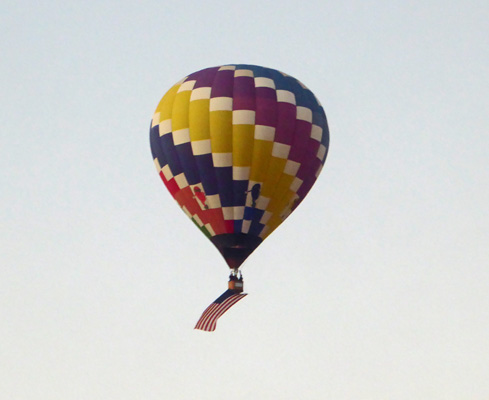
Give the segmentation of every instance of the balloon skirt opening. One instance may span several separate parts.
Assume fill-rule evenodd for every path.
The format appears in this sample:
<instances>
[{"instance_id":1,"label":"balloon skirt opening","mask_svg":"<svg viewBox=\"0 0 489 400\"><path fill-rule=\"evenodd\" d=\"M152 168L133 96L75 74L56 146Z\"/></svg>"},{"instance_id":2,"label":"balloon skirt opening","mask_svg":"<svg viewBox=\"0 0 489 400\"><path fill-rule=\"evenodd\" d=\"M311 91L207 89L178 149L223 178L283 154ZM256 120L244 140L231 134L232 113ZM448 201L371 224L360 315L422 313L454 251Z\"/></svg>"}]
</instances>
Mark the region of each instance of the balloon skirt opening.
<instances>
[{"instance_id":1,"label":"balloon skirt opening","mask_svg":"<svg viewBox=\"0 0 489 400\"><path fill-rule=\"evenodd\" d=\"M261 243L262 239L258 237L239 233L233 233L229 234L222 234L211 237L210 239L220 252L228 264L229 268L234 269L239 268L248 257Z\"/></svg>"}]
</instances>

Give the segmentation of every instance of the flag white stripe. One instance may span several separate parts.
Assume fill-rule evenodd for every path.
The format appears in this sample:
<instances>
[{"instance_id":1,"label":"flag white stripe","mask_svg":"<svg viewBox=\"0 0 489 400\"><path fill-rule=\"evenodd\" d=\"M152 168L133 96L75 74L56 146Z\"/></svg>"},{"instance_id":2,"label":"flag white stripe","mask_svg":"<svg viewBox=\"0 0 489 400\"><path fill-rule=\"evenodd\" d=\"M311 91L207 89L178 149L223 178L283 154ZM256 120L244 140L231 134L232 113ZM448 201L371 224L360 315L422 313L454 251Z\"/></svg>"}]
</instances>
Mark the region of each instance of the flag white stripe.
<instances>
[{"instance_id":1,"label":"flag white stripe","mask_svg":"<svg viewBox=\"0 0 489 400\"><path fill-rule=\"evenodd\" d=\"M235 294L226 299L221 303L214 303L207 307L200 318L195 327L195 329L198 329L206 331L213 331L216 329L217 321L221 316L246 295L247 294Z\"/></svg>"},{"instance_id":2,"label":"flag white stripe","mask_svg":"<svg viewBox=\"0 0 489 400\"><path fill-rule=\"evenodd\" d=\"M237 302L244 296L242 295L235 295L230 297L221 303L220 306L215 309L210 313L206 319L206 325L205 323L206 330L211 331L215 331L217 323L217 319L218 319Z\"/></svg>"},{"instance_id":3,"label":"flag white stripe","mask_svg":"<svg viewBox=\"0 0 489 400\"><path fill-rule=\"evenodd\" d=\"M208 315L212 313L215 309L215 308L219 307L219 304L215 303L214 303L209 306L206 309L203 313L196 326L197 330L198 329L202 329L201 326L205 325L204 324L204 321L207 319ZM197 328L198 325L199 327L200 328Z\"/></svg>"}]
</instances>

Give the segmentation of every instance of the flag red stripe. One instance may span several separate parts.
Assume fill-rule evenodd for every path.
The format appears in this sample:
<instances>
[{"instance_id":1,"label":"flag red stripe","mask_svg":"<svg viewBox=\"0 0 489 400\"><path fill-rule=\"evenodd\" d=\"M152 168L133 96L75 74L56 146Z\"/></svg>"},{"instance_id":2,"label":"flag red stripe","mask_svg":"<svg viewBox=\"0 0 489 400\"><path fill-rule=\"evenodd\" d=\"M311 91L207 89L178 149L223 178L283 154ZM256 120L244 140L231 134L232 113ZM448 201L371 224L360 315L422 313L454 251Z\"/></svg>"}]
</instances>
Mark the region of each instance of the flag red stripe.
<instances>
[{"instance_id":1,"label":"flag red stripe","mask_svg":"<svg viewBox=\"0 0 489 400\"><path fill-rule=\"evenodd\" d=\"M212 303L203 313L196 325L195 328L196 329L207 331L213 331L216 329L217 321L223 314L246 295L241 293L233 295L228 298L221 303Z\"/></svg>"}]
</instances>

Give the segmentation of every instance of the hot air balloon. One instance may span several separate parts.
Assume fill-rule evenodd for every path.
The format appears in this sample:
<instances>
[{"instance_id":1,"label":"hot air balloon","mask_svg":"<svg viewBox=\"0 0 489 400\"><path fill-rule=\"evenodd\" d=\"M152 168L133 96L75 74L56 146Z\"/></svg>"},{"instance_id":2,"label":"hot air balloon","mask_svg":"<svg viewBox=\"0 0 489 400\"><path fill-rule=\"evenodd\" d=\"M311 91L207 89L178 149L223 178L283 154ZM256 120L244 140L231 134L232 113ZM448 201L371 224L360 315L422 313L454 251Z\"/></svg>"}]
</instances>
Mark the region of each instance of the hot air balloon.
<instances>
[{"instance_id":1,"label":"hot air balloon","mask_svg":"<svg viewBox=\"0 0 489 400\"><path fill-rule=\"evenodd\" d=\"M329 144L329 134L326 117L323 108L312 92L298 80L277 70L253 65L236 64L207 68L193 73L176 83L161 99L152 118L150 133L151 151L156 168L167 189L187 215L220 251L231 271L229 291L242 292L242 279L238 269L247 258L290 214L303 200L315 182L325 162Z\"/></svg>"}]
</instances>

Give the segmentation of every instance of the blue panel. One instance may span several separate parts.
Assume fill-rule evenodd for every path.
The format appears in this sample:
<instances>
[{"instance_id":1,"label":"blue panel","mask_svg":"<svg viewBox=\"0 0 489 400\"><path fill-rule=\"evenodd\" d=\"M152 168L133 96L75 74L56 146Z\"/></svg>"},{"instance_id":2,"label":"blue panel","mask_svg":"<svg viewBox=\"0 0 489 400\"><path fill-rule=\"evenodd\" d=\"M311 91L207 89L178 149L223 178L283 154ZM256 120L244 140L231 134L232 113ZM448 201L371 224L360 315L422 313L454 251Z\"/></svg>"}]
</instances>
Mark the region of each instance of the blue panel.
<instances>
[{"instance_id":1,"label":"blue panel","mask_svg":"<svg viewBox=\"0 0 489 400\"><path fill-rule=\"evenodd\" d=\"M234 201L233 205L236 206L245 206L246 202L248 184L248 180L235 180L233 183Z\"/></svg>"},{"instance_id":2,"label":"blue panel","mask_svg":"<svg viewBox=\"0 0 489 400\"><path fill-rule=\"evenodd\" d=\"M260 221L264 213L264 210L262 210L250 207L245 207L244 218L246 220Z\"/></svg>"},{"instance_id":3,"label":"blue panel","mask_svg":"<svg viewBox=\"0 0 489 400\"><path fill-rule=\"evenodd\" d=\"M311 102L310 98L308 98L306 91L294 78L289 77L287 78L289 90L291 91L295 94L296 100L296 105L299 106L311 108Z\"/></svg>"},{"instance_id":4,"label":"blue panel","mask_svg":"<svg viewBox=\"0 0 489 400\"><path fill-rule=\"evenodd\" d=\"M317 109L318 107L318 103L315 97L312 92L308 89L302 89L302 94L301 98L303 103L300 105L302 105L309 108L313 111Z\"/></svg>"},{"instance_id":5,"label":"blue panel","mask_svg":"<svg viewBox=\"0 0 489 400\"><path fill-rule=\"evenodd\" d=\"M187 180L190 185L194 185L200 183L201 181L199 174L192 151L190 142L180 144L175 147L183 168L185 176Z\"/></svg>"},{"instance_id":6,"label":"blue panel","mask_svg":"<svg viewBox=\"0 0 489 400\"><path fill-rule=\"evenodd\" d=\"M162 149L161 146L159 138L159 128L160 127L156 126L152 128L150 128L150 142L153 159L157 158L160 164L160 166L163 166L167 164L166 157L165 157Z\"/></svg>"},{"instance_id":7,"label":"blue panel","mask_svg":"<svg viewBox=\"0 0 489 400\"><path fill-rule=\"evenodd\" d=\"M324 113L323 113L321 108L317 107L319 108L313 109L313 116L312 123L319 126L324 128L324 126L326 123L326 119Z\"/></svg>"},{"instance_id":8,"label":"blue panel","mask_svg":"<svg viewBox=\"0 0 489 400\"><path fill-rule=\"evenodd\" d=\"M202 180L202 184L206 195L213 195L218 194L218 187L217 180L216 176L214 172L214 168L211 154L205 154L203 155L194 156L195 158L196 165L200 173L200 176Z\"/></svg>"},{"instance_id":9,"label":"blue panel","mask_svg":"<svg viewBox=\"0 0 489 400\"><path fill-rule=\"evenodd\" d=\"M183 172L183 169L179 160L176 150L174 146L173 139L171 134L166 134L161 136L159 141L163 152L173 175L175 176Z\"/></svg>"},{"instance_id":10,"label":"blue panel","mask_svg":"<svg viewBox=\"0 0 489 400\"><path fill-rule=\"evenodd\" d=\"M242 230L242 222L244 221L240 220L235 220L234 223L234 232L241 232Z\"/></svg>"},{"instance_id":11,"label":"blue panel","mask_svg":"<svg viewBox=\"0 0 489 400\"><path fill-rule=\"evenodd\" d=\"M241 69L251 70L253 73L254 77L269 77L266 72L270 70L270 69L254 65L244 64L240 64L236 65L236 70L243 70Z\"/></svg>"},{"instance_id":12,"label":"blue panel","mask_svg":"<svg viewBox=\"0 0 489 400\"><path fill-rule=\"evenodd\" d=\"M274 70L275 71L270 71L275 84L277 90L287 90L292 91L289 83L286 77L279 72Z\"/></svg>"},{"instance_id":13,"label":"blue panel","mask_svg":"<svg viewBox=\"0 0 489 400\"><path fill-rule=\"evenodd\" d=\"M216 175L219 195L222 207L228 207L233 206L232 173L232 167L215 167L214 171Z\"/></svg>"},{"instance_id":14,"label":"blue panel","mask_svg":"<svg viewBox=\"0 0 489 400\"><path fill-rule=\"evenodd\" d=\"M248 234L250 235L257 236L261 233L265 225L255 221L254 220L251 224Z\"/></svg>"}]
</instances>

